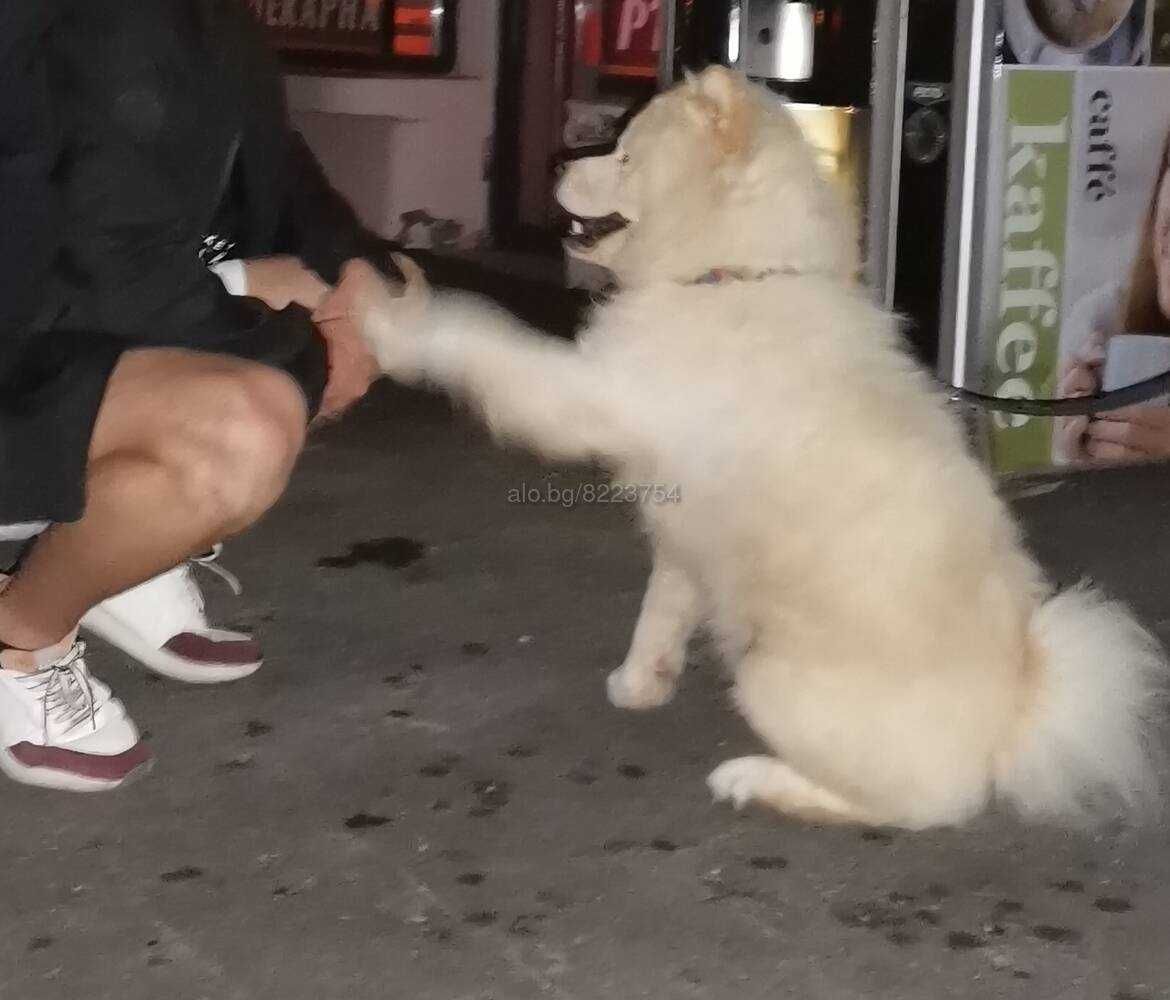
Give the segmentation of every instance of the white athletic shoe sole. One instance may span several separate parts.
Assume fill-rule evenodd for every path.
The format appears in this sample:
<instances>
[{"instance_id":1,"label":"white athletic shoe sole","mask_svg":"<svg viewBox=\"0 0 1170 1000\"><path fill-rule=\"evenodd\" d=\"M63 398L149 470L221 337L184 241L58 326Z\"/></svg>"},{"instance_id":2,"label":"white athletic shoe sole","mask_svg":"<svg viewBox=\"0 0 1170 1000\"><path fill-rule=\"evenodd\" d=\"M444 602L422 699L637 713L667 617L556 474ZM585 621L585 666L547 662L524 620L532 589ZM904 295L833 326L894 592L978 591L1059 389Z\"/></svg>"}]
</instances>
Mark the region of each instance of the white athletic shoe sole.
<instances>
[{"instance_id":1,"label":"white athletic shoe sole","mask_svg":"<svg viewBox=\"0 0 1170 1000\"><path fill-rule=\"evenodd\" d=\"M21 763L5 748L0 748L0 771L15 782L28 786L63 791L82 793L93 793L111 791L132 783L149 772L153 768L154 758L150 758L121 779L102 779L87 777L66 771L47 767L30 767Z\"/></svg>"},{"instance_id":2,"label":"white athletic shoe sole","mask_svg":"<svg viewBox=\"0 0 1170 1000\"><path fill-rule=\"evenodd\" d=\"M161 675L190 684L216 684L242 679L256 672L262 665L262 661L242 664L197 664L164 648L153 647L108 611L99 605L91 610L81 621L81 630L90 632L119 649L151 670Z\"/></svg>"}]
</instances>

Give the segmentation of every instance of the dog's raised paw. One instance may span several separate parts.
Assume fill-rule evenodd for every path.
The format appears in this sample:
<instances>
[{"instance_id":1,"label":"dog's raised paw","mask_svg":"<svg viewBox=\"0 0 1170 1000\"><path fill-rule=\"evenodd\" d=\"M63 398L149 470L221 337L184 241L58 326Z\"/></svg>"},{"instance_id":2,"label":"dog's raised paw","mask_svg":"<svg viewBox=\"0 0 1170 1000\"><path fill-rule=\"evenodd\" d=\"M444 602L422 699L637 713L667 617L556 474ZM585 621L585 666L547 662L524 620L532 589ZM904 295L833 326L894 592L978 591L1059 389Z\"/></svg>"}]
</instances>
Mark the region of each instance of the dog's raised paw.
<instances>
[{"instance_id":1,"label":"dog's raised paw","mask_svg":"<svg viewBox=\"0 0 1170 1000\"><path fill-rule=\"evenodd\" d=\"M655 671L634 670L624 666L610 673L607 679L607 692L610 703L619 708L633 710L646 710L662 706L671 700L676 686L676 678Z\"/></svg>"},{"instance_id":2,"label":"dog's raised paw","mask_svg":"<svg viewBox=\"0 0 1170 1000\"><path fill-rule=\"evenodd\" d=\"M729 801L737 810L741 809L754 799L774 765L774 760L765 756L749 756L726 761L714 770L707 779L707 784L716 802Z\"/></svg>"}]
</instances>

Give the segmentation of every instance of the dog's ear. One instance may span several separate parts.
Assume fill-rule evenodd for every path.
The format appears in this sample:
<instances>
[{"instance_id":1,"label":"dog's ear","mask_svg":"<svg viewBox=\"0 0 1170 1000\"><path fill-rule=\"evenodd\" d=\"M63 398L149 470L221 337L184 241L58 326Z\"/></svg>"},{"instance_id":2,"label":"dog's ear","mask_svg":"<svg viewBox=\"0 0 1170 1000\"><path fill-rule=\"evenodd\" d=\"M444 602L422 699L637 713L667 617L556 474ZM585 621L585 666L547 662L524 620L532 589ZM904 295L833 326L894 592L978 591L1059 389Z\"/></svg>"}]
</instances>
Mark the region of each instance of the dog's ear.
<instances>
[{"instance_id":1,"label":"dog's ear","mask_svg":"<svg viewBox=\"0 0 1170 1000\"><path fill-rule=\"evenodd\" d=\"M750 138L751 114L751 96L746 78L736 72L725 67L716 65L708 68L698 77L691 80L692 102L700 104L713 121L714 132L720 149L729 156L736 155L746 151Z\"/></svg>"}]
</instances>

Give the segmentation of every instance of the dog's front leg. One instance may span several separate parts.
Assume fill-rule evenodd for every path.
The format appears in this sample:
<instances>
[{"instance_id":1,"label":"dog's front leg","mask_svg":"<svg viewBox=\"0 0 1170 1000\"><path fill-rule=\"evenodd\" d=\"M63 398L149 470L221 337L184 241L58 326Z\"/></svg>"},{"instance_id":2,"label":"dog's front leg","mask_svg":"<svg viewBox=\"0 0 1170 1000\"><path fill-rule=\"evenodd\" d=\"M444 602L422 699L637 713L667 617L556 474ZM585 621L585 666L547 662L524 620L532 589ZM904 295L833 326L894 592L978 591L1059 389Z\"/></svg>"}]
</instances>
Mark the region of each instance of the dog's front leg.
<instances>
[{"instance_id":1,"label":"dog's front leg","mask_svg":"<svg viewBox=\"0 0 1170 1000\"><path fill-rule=\"evenodd\" d=\"M655 552L655 560L630 648L623 666L609 675L607 684L609 699L617 708L646 709L660 706L670 700L685 665L687 644L701 617L701 601L699 589L689 574L659 552Z\"/></svg>"},{"instance_id":2,"label":"dog's front leg","mask_svg":"<svg viewBox=\"0 0 1170 1000\"><path fill-rule=\"evenodd\" d=\"M634 448L630 422L624 416L630 397L621 390L622 375L604 371L576 345L532 332L501 309L466 296L436 296L425 330L421 364L422 376L474 405L497 438L529 447L550 459L570 461L599 460L611 464L626 459Z\"/></svg>"},{"instance_id":3,"label":"dog's front leg","mask_svg":"<svg viewBox=\"0 0 1170 1000\"><path fill-rule=\"evenodd\" d=\"M386 374L403 382L428 381L475 405L497 437L527 446L552 459L577 461L594 459L609 463L622 462L635 448L631 422L624 415L635 397L622 387L626 374L605 370L577 345L533 332L501 308L470 295L455 293L431 293L416 266L399 258L407 280L405 294L396 297L366 275L368 288L361 330Z\"/></svg>"}]
</instances>

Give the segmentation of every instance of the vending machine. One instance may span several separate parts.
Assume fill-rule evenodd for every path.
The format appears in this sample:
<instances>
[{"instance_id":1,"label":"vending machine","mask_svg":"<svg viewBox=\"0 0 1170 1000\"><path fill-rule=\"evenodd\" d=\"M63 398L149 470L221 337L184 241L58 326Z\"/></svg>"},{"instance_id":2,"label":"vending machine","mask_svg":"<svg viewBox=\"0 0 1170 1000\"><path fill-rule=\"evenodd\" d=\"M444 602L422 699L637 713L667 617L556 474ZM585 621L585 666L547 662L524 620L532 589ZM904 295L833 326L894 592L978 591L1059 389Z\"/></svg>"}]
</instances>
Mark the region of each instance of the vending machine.
<instances>
[{"instance_id":1,"label":"vending machine","mask_svg":"<svg viewBox=\"0 0 1170 1000\"><path fill-rule=\"evenodd\" d=\"M1170 5L1163 0L973 0L958 27L953 165L949 187L940 374L954 384L1009 398L1076 397L1125 386L1170 369L1170 192L1168 146L1170 131ZM1007 473L1170 457L1170 409L1165 398L1095 419L992 414L982 419L981 437L993 469Z\"/></svg>"}]
</instances>

